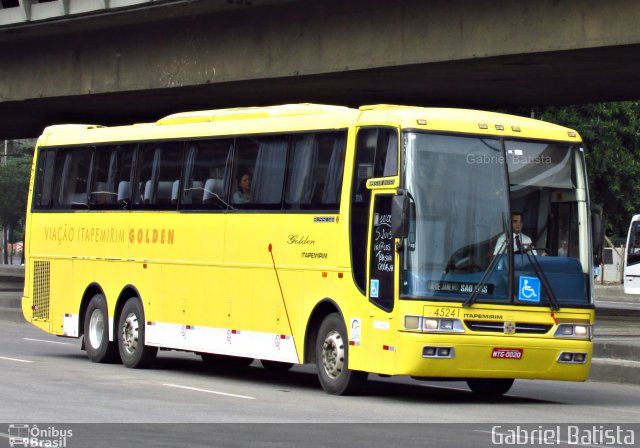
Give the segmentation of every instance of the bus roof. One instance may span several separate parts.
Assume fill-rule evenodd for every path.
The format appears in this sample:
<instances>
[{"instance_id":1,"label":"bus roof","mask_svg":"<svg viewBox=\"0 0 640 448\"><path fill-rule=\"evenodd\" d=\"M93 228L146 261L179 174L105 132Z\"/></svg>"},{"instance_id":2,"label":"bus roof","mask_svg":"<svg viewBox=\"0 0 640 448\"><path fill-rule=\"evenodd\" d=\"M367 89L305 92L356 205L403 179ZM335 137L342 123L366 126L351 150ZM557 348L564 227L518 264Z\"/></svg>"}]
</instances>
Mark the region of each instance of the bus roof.
<instances>
[{"instance_id":1,"label":"bus roof","mask_svg":"<svg viewBox=\"0 0 640 448\"><path fill-rule=\"evenodd\" d=\"M517 116L484 111L446 108L431 108L377 104L356 109L340 106L323 105L306 103L261 107L234 108L176 113L160 119L154 123L147 123L109 127L94 125L54 125L46 128L38 141L39 146L51 146L81 144L199 137L316 130L343 129L358 125L387 125L418 130L461 133L580 142L580 135L571 129L538 120Z\"/></svg>"}]
</instances>

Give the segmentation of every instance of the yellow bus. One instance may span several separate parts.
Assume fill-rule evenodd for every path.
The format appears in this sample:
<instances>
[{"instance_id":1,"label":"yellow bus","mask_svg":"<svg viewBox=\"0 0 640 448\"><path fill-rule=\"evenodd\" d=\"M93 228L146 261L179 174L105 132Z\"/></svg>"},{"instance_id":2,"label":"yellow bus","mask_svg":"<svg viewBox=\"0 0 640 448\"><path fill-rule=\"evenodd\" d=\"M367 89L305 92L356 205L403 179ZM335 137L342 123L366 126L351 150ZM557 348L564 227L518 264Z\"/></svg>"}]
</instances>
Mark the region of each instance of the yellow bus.
<instances>
[{"instance_id":1,"label":"yellow bus","mask_svg":"<svg viewBox=\"0 0 640 448\"><path fill-rule=\"evenodd\" d=\"M248 363L258 358L267 369L286 370L294 364L316 363L320 385L330 394L356 393L370 374L405 375L421 379L463 379L477 394L502 395L517 378L584 381L588 376L592 352L593 301L591 222L583 146L576 131L531 119L481 111L378 105L353 108L308 104L177 113L151 123L126 126L58 125L47 127L37 143L28 205L25 284L22 310L27 321L51 334L82 339L91 362L121 361L126 367L139 368L152 364L159 348L199 353L207 363Z\"/></svg>"}]
</instances>

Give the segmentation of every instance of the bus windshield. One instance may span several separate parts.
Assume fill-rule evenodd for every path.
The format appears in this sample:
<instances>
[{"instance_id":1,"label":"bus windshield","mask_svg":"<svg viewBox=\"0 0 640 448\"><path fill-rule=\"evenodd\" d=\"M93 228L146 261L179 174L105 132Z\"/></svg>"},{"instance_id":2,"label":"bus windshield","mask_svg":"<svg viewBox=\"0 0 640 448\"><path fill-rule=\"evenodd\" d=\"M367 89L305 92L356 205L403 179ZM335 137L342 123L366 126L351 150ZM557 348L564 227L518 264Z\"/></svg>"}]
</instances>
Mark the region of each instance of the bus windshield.
<instances>
[{"instance_id":1,"label":"bus windshield","mask_svg":"<svg viewBox=\"0 0 640 448\"><path fill-rule=\"evenodd\" d=\"M557 298L559 306L589 305L590 300L589 251L586 182L581 148L564 143L510 140L495 138L404 132L404 181L411 200L409 234L403 246L401 277L401 299L465 301L478 285L472 302L550 306ZM513 247L506 244L506 234L514 235Z\"/></svg>"}]
</instances>

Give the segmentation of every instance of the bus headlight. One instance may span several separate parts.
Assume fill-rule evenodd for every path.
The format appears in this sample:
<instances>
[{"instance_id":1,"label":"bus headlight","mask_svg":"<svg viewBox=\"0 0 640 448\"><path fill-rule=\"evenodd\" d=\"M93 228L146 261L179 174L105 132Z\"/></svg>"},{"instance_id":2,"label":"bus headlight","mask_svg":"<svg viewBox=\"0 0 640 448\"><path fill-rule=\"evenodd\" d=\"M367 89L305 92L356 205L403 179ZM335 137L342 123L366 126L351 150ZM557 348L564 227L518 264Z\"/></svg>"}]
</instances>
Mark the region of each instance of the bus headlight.
<instances>
[{"instance_id":1,"label":"bus headlight","mask_svg":"<svg viewBox=\"0 0 640 448\"><path fill-rule=\"evenodd\" d=\"M439 320L437 319L429 318L425 318L424 320L424 324L423 329L428 331L431 330L438 330L439 328Z\"/></svg>"},{"instance_id":2,"label":"bus headlight","mask_svg":"<svg viewBox=\"0 0 640 448\"><path fill-rule=\"evenodd\" d=\"M564 324L559 324L555 332L554 336L561 338L568 338L591 339L591 325L587 324Z\"/></svg>"},{"instance_id":3,"label":"bus headlight","mask_svg":"<svg viewBox=\"0 0 640 448\"><path fill-rule=\"evenodd\" d=\"M464 332L464 328L462 322L458 319L431 317L416 316L410 315L406 315L404 319L404 329L410 331L435 332Z\"/></svg>"},{"instance_id":4,"label":"bus headlight","mask_svg":"<svg viewBox=\"0 0 640 448\"><path fill-rule=\"evenodd\" d=\"M417 316L406 315L405 318L404 325L406 330L420 330L421 328L421 317Z\"/></svg>"},{"instance_id":5,"label":"bus headlight","mask_svg":"<svg viewBox=\"0 0 640 448\"><path fill-rule=\"evenodd\" d=\"M453 330L453 320L451 319L443 319L441 320L440 321L440 328L443 330Z\"/></svg>"}]
</instances>

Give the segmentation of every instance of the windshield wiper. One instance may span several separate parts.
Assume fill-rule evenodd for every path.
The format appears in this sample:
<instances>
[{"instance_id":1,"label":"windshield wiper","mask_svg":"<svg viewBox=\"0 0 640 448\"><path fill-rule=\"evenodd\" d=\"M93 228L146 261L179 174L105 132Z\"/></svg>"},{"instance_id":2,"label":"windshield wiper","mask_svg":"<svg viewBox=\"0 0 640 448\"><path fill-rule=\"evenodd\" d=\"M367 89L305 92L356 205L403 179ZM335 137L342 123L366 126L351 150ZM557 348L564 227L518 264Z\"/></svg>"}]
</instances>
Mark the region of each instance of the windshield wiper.
<instances>
[{"instance_id":1,"label":"windshield wiper","mask_svg":"<svg viewBox=\"0 0 640 448\"><path fill-rule=\"evenodd\" d=\"M558 300L549 283L547 278L539 264L539 263L534 254L533 257L530 253L533 249L531 245L525 248L521 242L520 237L516 236L516 243L518 250L526 255L535 273L539 278L550 303L550 307L552 311L558 311L560 307Z\"/></svg>"},{"instance_id":2,"label":"windshield wiper","mask_svg":"<svg viewBox=\"0 0 640 448\"><path fill-rule=\"evenodd\" d=\"M463 307L468 307L472 305L476 301L479 294L483 286L485 286L490 276L494 271L500 260L501 256L509 245L505 243L509 240L505 237L505 241L494 256L491 262L485 271L479 282L475 286L469 296L463 304ZM507 226L504 213L502 213L503 234L507 237Z\"/></svg>"}]
</instances>

